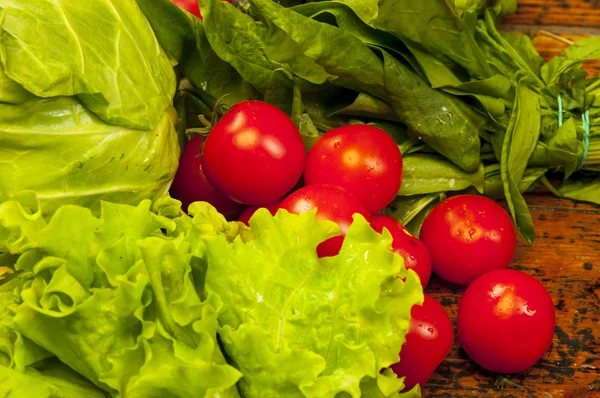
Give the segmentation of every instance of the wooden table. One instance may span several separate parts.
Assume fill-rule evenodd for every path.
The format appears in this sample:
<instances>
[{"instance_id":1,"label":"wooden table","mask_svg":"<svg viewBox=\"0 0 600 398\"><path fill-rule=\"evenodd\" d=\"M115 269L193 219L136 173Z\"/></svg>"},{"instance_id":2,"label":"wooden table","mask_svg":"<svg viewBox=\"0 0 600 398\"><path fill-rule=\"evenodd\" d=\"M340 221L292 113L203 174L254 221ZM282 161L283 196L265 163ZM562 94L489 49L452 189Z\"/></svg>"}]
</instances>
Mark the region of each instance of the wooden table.
<instances>
[{"instance_id":1,"label":"wooden table","mask_svg":"<svg viewBox=\"0 0 600 398\"><path fill-rule=\"evenodd\" d=\"M491 397L600 397L600 207L556 198L543 192L526 195L534 219L538 238L531 246L520 241L512 268L521 270L535 277L543 283L552 295L556 307L557 323L552 347L540 362L527 372L509 377L503 388L495 387L499 377L483 370L470 360L460 348L456 337L451 353L423 390L423 397L459 397L468 396ZM520 0L518 13L505 20L504 29L530 34L543 57L547 59L566 48L566 43L539 32L546 31L572 41L591 35L600 35L600 0ZM459 299L464 289L450 286L434 276L427 292L444 304L454 322ZM600 61L586 63L586 68L591 75L600 72Z\"/></svg>"}]
</instances>

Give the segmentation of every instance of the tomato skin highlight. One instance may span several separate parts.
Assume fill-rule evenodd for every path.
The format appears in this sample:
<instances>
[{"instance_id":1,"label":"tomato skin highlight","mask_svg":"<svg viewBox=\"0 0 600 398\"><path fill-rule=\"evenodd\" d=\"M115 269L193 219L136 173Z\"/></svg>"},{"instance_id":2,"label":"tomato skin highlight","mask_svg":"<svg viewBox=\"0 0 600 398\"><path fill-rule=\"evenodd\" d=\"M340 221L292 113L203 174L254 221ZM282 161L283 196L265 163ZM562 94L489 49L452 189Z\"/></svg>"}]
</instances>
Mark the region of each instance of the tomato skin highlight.
<instances>
[{"instance_id":1,"label":"tomato skin highlight","mask_svg":"<svg viewBox=\"0 0 600 398\"><path fill-rule=\"evenodd\" d=\"M407 269L411 269L418 274L423 288L427 286L431 277L432 269L430 256L428 251L424 244L418 239L412 235L410 231L397 220L389 216L377 214L373 216L371 224L374 230L382 234L384 227L391 233L393 239L392 246L392 250L403 258Z\"/></svg>"},{"instance_id":2,"label":"tomato skin highlight","mask_svg":"<svg viewBox=\"0 0 600 398\"><path fill-rule=\"evenodd\" d=\"M395 197L401 185L402 173L402 155L394 140L384 130L368 125L357 124L343 126L332 129L319 138L308 153L304 174L304 179L307 185L321 183L339 185L360 199L371 213L375 213L386 207Z\"/></svg>"},{"instance_id":3,"label":"tomato skin highlight","mask_svg":"<svg viewBox=\"0 0 600 398\"><path fill-rule=\"evenodd\" d=\"M447 281L458 284L467 285L486 272L496 269L506 268L512 261L516 247L516 235L512 220L503 208L496 202L484 196L468 194L450 197L435 206L425 219L420 232L420 238L429 251L434 272Z\"/></svg>"},{"instance_id":4,"label":"tomato skin highlight","mask_svg":"<svg viewBox=\"0 0 600 398\"><path fill-rule=\"evenodd\" d=\"M290 118L277 107L263 101L249 100L238 103L231 107L215 125L209 134L203 150L202 162L207 178L212 185L229 196L232 200L249 205L264 205L280 199L293 189L301 177L305 162L306 152L300 133Z\"/></svg>"},{"instance_id":5,"label":"tomato skin highlight","mask_svg":"<svg viewBox=\"0 0 600 398\"><path fill-rule=\"evenodd\" d=\"M413 306L411 310L411 319L408 333L400 352L400 362L390 367L399 377L405 376L405 391L409 390L417 384L424 385L447 356L452 346L454 338L454 331L452 323L447 313L441 304L429 295L425 294L423 304Z\"/></svg>"},{"instance_id":6,"label":"tomato skin highlight","mask_svg":"<svg viewBox=\"0 0 600 398\"><path fill-rule=\"evenodd\" d=\"M187 142L180 158L178 169L170 189L170 193L172 197L182 202L182 209L186 210L191 203L198 201L204 201L209 203L215 207L219 212L229 219L235 218L242 210L243 206L231 200L225 195L217 190L207 181L202 168L200 154L203 138L200 135Z\"/></svg>"},{"instance_id":7,"label":"tomato skin highlight","mask_svg":"<svg viewBox=\"0 0 600 398\"><path fill-rule=\"evenodd\" d=\"M278 211L281 201L279 200L272 203L261 206L248 206L242 213L237 220L249 226L249 221L256 211L261 208L266 208L274 217Z\"/></svg>"},{"instance_id":8,"label":"tomato skin highlight","mask_svg":"<svg viewBox=\"0 0 600 398\"><path fill-rule=\"evenodd\" d=\"M333 256L338 254L343 242L343 237L352 223L354 214L359 212L368 222L372 221L370 213L358 198L342 188L331 184L316 184L303 187L292 193L283 200L280 207L291 213L298 214L310 211L317 207L316 220L328 220L337 223L340 228L341 234L328 239L321 243L317 249L319 257Z\"/></svg>"},{"instance_id":9,"label":"tomato skin highlight","mask_svg":"<svg viewBox=\"0 0 600 398\"><path fill-rule=\"evenodd\" d=\"M551 346L555 328L555 309L551 297L542 284L532 277L522 272L509 269L492 271L480 277L467 288L459 303L457 319L458 340L469 357L483 368L493 372L504 373L516 373L527 370L538 362Z\"/></svg>"}]
</instances>

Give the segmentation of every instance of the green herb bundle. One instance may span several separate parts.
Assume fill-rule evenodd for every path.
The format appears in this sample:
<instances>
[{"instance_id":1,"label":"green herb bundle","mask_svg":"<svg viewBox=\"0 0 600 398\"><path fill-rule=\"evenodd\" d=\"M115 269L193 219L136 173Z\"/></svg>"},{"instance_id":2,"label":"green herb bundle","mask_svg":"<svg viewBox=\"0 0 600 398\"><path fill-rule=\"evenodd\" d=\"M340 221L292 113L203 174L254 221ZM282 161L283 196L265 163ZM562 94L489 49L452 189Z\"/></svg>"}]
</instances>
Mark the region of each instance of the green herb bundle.
<instances>
[{"instance_id":1,"label":"green herb bundle","mask_svg":"<svg viewBox=\"0 0 600 398\"><path fill-rule=\"evenodd\" d=\"M273 103L289 113L300 128L308 147L326 130L347 123L369 123L383 128L395 138L404 156L404 178L397 200L386 210L417 232L425 212L446 195L474 191L496 198L504 197L519 231L530 243L535 236L532 220L523 193L544 182L556 195L600 204L600 84L597 78L589 79L580 65L587 59L600 58L600 37L581 40L547 63L542 59L527 36L499 31L499 20L516 9L515 0L464 1L432 0L341 0L317 2L256 0L236 2L237 8L217 0L200 0L204 21L196 20L165 1L138 1L153 26L161 43L177 61L187 79L177 99L183 128L198 125L198 113L209 117L216 100L226 95L223 102L227 106L244 99L257 98ZM549 173L561 173L563 181L556 189L546 181ZM176 24L177 30L165 29Z\"/></svg>"}]
</instances>

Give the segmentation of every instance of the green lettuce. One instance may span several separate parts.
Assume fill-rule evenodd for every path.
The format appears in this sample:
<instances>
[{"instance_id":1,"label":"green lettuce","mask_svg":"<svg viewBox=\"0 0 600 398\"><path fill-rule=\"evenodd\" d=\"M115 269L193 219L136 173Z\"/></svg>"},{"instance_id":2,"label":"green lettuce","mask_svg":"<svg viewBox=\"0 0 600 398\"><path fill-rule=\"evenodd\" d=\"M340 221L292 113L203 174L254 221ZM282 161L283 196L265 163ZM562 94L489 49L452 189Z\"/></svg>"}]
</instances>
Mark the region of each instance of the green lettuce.
<instances>
[{"instance_id":1,"label":"green lettuce","mask_svg":"<svg viewBox=\"0 0 600 398\"><path fill-rule=\"evenodd\" d=\"M333 223L316 222L313 212L296 216L282 210L275 218L261 208L250 221L254 239L246 242L236 238L231 245L224 237L217 235L206 238L208 269L206 275L206 293L219 295L223 302L220 336L227 354L244 375L238 386L244 397L395 397L403 387L403 379L380 371L399 360L399 352L409 325L411 306L423 300L422 289L415 273L404 268L402 259L390 251L391 238L389 234L378 235L361 216L356 216L338 256L324 259L317 258L316 247L324 239L337 233ZM418 388L407 394L418 394Z\"/></svg>"},{"instance_id":2,"label":"green lettuce","mask_svg":"<svg viewBox=\"0 0 600 398\"><path fill-rule=\"evenodd\" d=\"M164 51L155 36L150 24L135 2L103 0L88 2L59 2L48 0L0 0L0 201L10 199L22 191L33 190L37 193L45 213L51 214L62 204L76 204L91 208L97 214L102 200L136 204L144 199L160 197L167 191L176 170L180 151L175 127L176 119L173 104L177 81L173 67L175 63Z\"/></svg>"},{"instance_id":3,"label":"green lettuce","mask_svg":"<svg viewBox=\"0 0 600 398\"><path fill-rule=\"evenodd\" d=\"M0 251L13 256L16 275L0 288L0 396L25 397L33 390L23 391L15 386L30 382L40 397L122 396L131 397L239 397L235 385L241 374L226 362L217 342L218 314L221 304L219 297L212 293L204 299L194 283L202 277L195 273L204 246L199 236L226 233L226 220L206 204L193 207L199 216L191 218L167 201L158 201L156 211L150 211L151 202L147 199L136 207L102 202L102 215L97 219L88 208L69 205L60 207L47 223L33 198L23 195L20 200L0 203ZM93 392L82 396L83 388Z\"/></svg>"},{"instance_id":4,"label":"green lettuce","mask_svg":"<svg viewBox=\"0 0 600 398\"><path fill-rule=\"evenodd\" d=\"M424 299L417 274L404 268L402 258L390 251L391 235L376 233L364 219L357 215L338 257L317 259L316 248L319 242L339 232L336 224L315 220L315 212L293 215L281 210L275 217L266 211L258 211L247 226L237 222L229 222L208 203L198 202L189 206L190 216L181 211L180 202L166 197L152 204L148 199L136 206L102 202L99 218L86 207L63 205L47 221L34 194L22 193L14 200L0 203L0 264L14 271L0 285L0 396L21 398L32 392L41 397L250 397L393 397L404 387L403 381L387 368L400 359L399 353L408 329L411 307ZM419 386L404 395L419 395Z\"/></svg>"}]
</instances>

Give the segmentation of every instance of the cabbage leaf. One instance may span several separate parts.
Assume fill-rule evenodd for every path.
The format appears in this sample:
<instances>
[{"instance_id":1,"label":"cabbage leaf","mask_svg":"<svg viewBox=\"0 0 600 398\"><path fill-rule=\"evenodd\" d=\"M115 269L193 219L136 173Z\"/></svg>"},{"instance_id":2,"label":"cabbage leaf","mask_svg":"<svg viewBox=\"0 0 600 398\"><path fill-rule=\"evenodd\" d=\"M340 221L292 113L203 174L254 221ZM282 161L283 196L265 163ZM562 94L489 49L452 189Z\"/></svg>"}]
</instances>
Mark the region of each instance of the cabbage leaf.
<instances>
[{"instance_id":1,"label":"cabbage leaf","mask_svg":"<svg viewBox=\"0 0 600 398\"><path fill-rule=\"evenodd\" d=\"M173 103L177 81L172 63L159 44L149 23L134 1L101 0L81 2L42 0L0 0L0 201L11 199L23 191L35 191L46 214L51 214L61 205L74 204L88 207L98 214L101 200L135 205L145 199L154 199L166 194L177 168L180 151L175 125L177 121Z\"/></svg>"}]
</instances>

